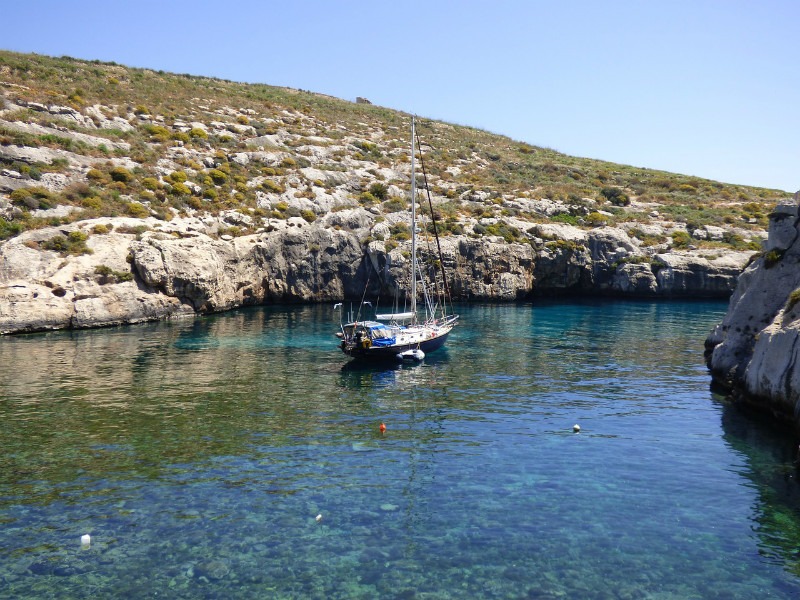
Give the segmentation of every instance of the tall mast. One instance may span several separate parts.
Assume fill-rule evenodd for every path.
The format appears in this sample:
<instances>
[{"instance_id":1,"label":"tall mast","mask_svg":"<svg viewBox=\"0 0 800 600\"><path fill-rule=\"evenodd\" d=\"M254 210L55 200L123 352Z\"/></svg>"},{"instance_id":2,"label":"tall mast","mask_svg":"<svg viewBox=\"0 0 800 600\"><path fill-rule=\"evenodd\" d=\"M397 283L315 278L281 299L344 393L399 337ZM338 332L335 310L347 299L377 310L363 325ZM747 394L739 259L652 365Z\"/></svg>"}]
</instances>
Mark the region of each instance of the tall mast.
<instances>
[{"instance_id":1,"label":"tall mast","mask_svg":"<svg viewBox=\"0 0 800 600\"><path fill-rule=\"evenodd\" d=\"M415 164L415 119L412 114L411 129L411 235L412 247L411 252L412 256L411 283L411 310L413 314L412 323L416 323L417 279L417 263L416 240L416 187Z\"/></svg>"}]
</instances>

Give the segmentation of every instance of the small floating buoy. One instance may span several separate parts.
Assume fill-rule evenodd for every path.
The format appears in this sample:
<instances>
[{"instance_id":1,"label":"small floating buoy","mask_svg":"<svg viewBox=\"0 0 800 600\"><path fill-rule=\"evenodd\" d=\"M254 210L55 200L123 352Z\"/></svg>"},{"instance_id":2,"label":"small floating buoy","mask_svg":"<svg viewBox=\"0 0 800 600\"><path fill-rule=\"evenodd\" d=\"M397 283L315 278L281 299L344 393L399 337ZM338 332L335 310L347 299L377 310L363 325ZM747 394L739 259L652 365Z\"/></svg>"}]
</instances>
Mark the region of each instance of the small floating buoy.
<instances>
[{"instance_id":1,"label":"small floating buoy","mask_svg":"<svg viewBox=\"0 0 800 600\"><path fill-rule=\"evenodd\" d=\"M320 522L323 518L321 514L318 514L315 518L316 522Z\"/></svg>"},{"instance_id":2,"label":"small floating buoy","mask_svg":"<svg viewBox=\"0 0 800 600\"><path fill-rule=\"evenodd\" d=\"M91 540L91 536L88 534L84 534L81 538L81 545L85 547L86 547L90 546Z\"/></svg>"},{"instance_id":3,"label":"small floating buoy","mask_svg":"<svg viewBox=\"0 0 800 600\"><path fill-rule=\"evenodd\" d=\"M574 424L576 425L573 425L573 432L575 433L579 433L581 429L579 425L578 424Z\"/></svg>"},{"instance_id":4,"label":"small floating buoy","mask_svg":"<svg viewBox=\"0 0 800 600\"><path fill-rule=\"evenodd\" d=\"M379 431L382 433L385 433L386 429L386 425L383 423L381 423L379 427Z\"/></svg>"}]
</instances>

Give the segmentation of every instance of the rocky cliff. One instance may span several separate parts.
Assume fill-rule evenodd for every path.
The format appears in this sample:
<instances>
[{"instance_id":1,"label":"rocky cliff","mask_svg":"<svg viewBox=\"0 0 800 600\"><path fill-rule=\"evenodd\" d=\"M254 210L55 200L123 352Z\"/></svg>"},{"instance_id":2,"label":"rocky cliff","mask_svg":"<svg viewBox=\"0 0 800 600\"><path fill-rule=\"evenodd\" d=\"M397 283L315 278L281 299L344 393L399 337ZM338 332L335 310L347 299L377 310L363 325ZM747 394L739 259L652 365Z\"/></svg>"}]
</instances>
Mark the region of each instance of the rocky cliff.
<instances>
[{"instance_id":1,"label":"rocky cliff","mask_svg":"<svg viewBox=\"0 0 800 600\"><path fill-rule=\"evenodd\" d=\"M795 194L794 202L780 203L770 216L769 236L764 251L742 273L724 319L711 333L706 341L708 364L714 380L732 390L735 397L743 402L774 414L800 428L800 294L800 216L798 212L799 194Z\"/></svg>"},{"instance_id":2,"label":"rocky cliff","mask_svg":"<svg viewBox=\"0 0 800 600\"><path fill-rule=\"evenodd\" d=\"M397 245L376 238L364 245L361 240L380 235L380 225L369 212L361 208L334 213L312 224L299 217L274 221L257 234L234 237L217 233L230 224L222 219L175 218L168 222L155 219L101 218L25 232L0 244L0 334L63 328L86 328L202 314L269 302L318 302L361 298L366 288L370 297L381 294L391 299L408 278L408 242ZM547 242L535 236L529 243L508 243L499 237L450 236L442 239L442 250L455 298L470 300L513 300L554 293L687 297L728 295L750 254L746 252L719 257L673 252L648 255L621 229L605 228L587 231L559 225L559 238ZM542 226L535 232L552 238L553 228Z\"/></svg>"}]
</instances>

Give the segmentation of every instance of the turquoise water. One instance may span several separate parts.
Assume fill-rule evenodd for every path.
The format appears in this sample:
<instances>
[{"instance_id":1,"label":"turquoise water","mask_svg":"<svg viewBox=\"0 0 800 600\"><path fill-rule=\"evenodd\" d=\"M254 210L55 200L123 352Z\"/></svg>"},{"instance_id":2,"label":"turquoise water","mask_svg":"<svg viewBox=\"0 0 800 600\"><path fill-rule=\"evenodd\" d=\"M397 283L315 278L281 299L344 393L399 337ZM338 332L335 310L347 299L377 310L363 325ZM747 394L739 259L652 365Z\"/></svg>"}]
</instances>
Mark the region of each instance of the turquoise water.
<instances>
[{"instance_id":1,"label":"turquoise water","mask_svg":"<svg viewBox=\"0 0 800 600\"><path fill-rule=\"evenodd\" d=\"M0 598L596 598L601 599L800 598L800 489L793 464L795 440L739 412L711 392L702 357L703 339L727 308L723 303L604 302L461 306L462 321L444 350L430 355L419 366L357 368L338 351L332 307L272 307L238 311L204 319L103 330L0 338ZM88 549L79 542L84 533L93 536Z\"/></svg>"}]
</instances>

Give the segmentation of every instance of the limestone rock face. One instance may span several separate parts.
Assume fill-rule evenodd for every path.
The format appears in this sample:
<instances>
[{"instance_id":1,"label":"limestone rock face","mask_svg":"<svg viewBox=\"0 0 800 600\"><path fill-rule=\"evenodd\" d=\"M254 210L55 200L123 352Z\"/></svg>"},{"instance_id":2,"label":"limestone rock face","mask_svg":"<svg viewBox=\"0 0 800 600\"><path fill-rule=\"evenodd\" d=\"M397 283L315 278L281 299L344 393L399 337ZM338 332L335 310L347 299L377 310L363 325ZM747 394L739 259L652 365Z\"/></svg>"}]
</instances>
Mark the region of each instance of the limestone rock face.
<instances>
[{"instance_id":1,"label":"limestone rock face","mask_svg":"<svg viewBox=\"0 0 800 600\"><path fill-rule=\"evenodd\" d=\"M715 327L706 340L708 366L715 380L733 389L736 394L744 400L766 410L778 414L800 426L800 307L797 303L800 286L800 222L797 203L786 203L778 206L771 216L769 239L766 246L767 250L742 273L723 322Z\"/></svg>"},{"instance_id":2,"label":"limestone rock face","mask_svg":"<svg viewBox=\"0 0 800 600\"><path fill-rule=\"evenodd\" d=\"M533 251L529 245L519 244L507 244L500 238L487 237L479 240L464 238L457 240L449 240L442 248L445 257L451 257L451 265L456 270L448 269L454 276L453 293L458 297L465 297L469 299L500 300L511 300L523 298L531 293L533 285ZM448 268L446 259L444 268Z\"/></svg>"},{"instance_id":3,"label":"limestone rock face","mask_svg":"<svg viewBox=\"0 0 800 600\"><path fill-rule=\"evenodd\" d=\"M42 229L24 233L0 245L0 334L66 328L87 328L217 312L245 305L281 301L331 301L345 297L360 297L369 278L362 247L353 234L309 225L302 218L282 223L283 227L266 233L222 240L202 233L203 224L196 222L163 223L151 218L144 221L162 229L147 231L139 235L114 231L136 219L103 219L113 232L89 235L87 244L92 253L68 257L39 247L57 235L90 231L92 220L55 229Z\"/></svg>"},{"instance_id":4,"label":"limestone rock face","mask_svg":"<svg viewBox=\"0 0 800 600\"><path fill-rule=\"evenodd\" d=\"M151 218L102 218L25 232L0 244L0 334L63 328L86 328L202 314L269 302L320 302L362 298L365 289L370 297L394 298L408 290L410 242L390 239L391 224L403 217L393 215L384 223L362 207L327 213L309 224L304 218L271 219L259 233L237 237L221 232L233 225L248 226L251 217L236 211L221 211L217 216L177 217L168 222ZM455 299L509 301L556 293L589 295L608 294L639 296L729 296L749 253L707 258L692 252L647 255L624 230L605 227L588 230L561 224L534 227L531 242L508 241L498 236L451 235L440 240L451 293ZM43 249L54 236L67 236L76 231L85 233L90 253L74 256ZM433 250L420 243L422 264L431 264L426 254Z\"/></svg>"}]
</instances>

